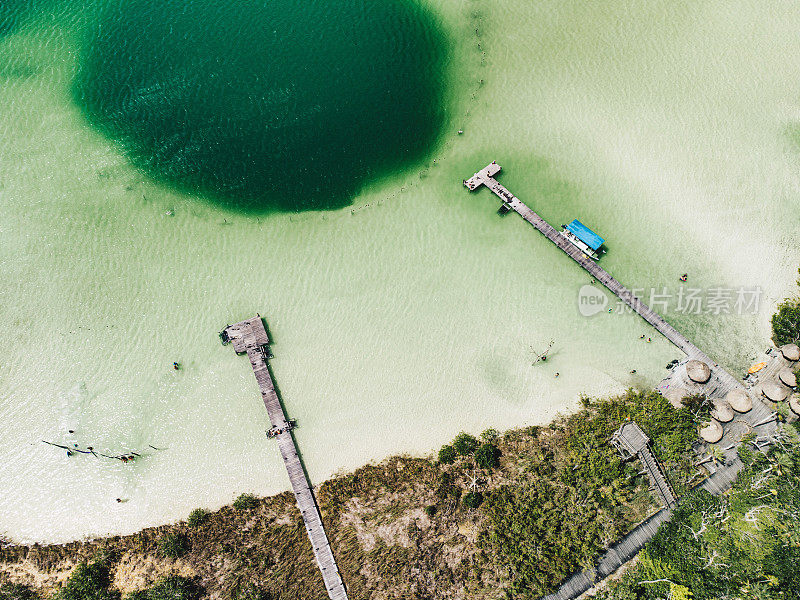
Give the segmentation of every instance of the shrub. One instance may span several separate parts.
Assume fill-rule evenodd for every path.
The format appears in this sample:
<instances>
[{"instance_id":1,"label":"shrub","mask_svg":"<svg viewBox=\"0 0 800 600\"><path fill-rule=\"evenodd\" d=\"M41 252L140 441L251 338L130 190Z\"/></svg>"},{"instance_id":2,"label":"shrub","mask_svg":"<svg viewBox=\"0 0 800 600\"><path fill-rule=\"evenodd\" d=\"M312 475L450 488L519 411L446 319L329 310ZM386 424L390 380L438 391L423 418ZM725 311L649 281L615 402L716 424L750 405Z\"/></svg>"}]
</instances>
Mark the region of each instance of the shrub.
<instances>
[{"instance_id":1,"label":"shrub","mask_svg":"<svg viewBox=\"0 0 800 600\"><path fill-rule=\"evenodd\" d=\"M258 507L259 501L257 497L251 494L243 493L234 501L233 506L238 510L249 510Z\"/></svg>"},{"instance_id":2,"label":"shrub","mask_svg":"<svg viewBox=\"0 0 800 600\"><path fill-rule=\"evenodd\" d=\"M435 515L436 511L436 505L428 505L430 506L426 506L424 510L426 514L428 517L432 517Z\"/></svg>"},{"instance_id":3,"label":"shrub","mask_svg":"<svg viewBox=\"0 0 800 600\"><path fill-rule=\"evenodd\" d=\"M180 558L188 552L189 548L189 542L186 536L181 533L170 533L159 539L159 546L163 555L168 558Z\"/></svg>"},{"instance_id":4,"label":"shrub","mask_svg":"<svg viewBox=\"0 0 800 600\"><path fill-rule=\"evenodd\" d=\"M483 500L483 497L480 491L476 491L474 492L470 492L465 495L463 499L464 504L468 507L474 509L479 507Z\"/></svg>"},{"instance_id":5,"label":"shrub","mask_svg":"<svg viewBox=\"0 0 800 600\"><path fill-rule=\"evenodd\" d=\"M6 583L0 586L0 600L37 600L38 596L31 588L25 585L19 584Z\"/></svg>"},{"instance_id":6,"label":"shrub","mask_svg":"<svg viewBox=\"0 0 800 600\"><path fill-rule=\"evenodd\" d=\"M173 575L160 579L149 588L138 590L126 596L124 600L195 600L202 595L202 589L196 583L189 579L179 576Z\"/></svg>"},{"instance_id":7,"label":"shrub","mask_svg":"<svg viewBox=\"0 0 800 600\"><path fill-rule=\"evenodd\" d=\"M495 442L498 438L500 434L497 430L493 428L489 428L482 432L480 436L481 440L486 443L491 443Z\"/></svg>"},{"instance_id":8,"label":"shrub","mask_svg":"<svg viewBox=\"0 0 800 600\"><path fill-rule=\"evenodd\" d=\"M58 595L58 600L119 600L120 596L119 592L111 588L111 581L109 569L105 562L97 560L90 563L81 563L72 573Z\"/></svg>"},{"instance_id":9,"label":"shrub","mask_svg":"<svg viewBox=\"0 0 800 600\"><path fill-rule=\"evenodd\" d=\"M778 305L778 310L772 317L771 321L773 333L773 340L777 346L792 343L800 343L800 298L795 297L786 299ZM797 284L800 285L800 279Z\"/></svg>"},{"instance_id":10,"label":"shrub","mask_svg":"<svg viewBox=\"0 0 800 600\"><path fill-rule=\"evenodd\" d=\"M478 448L478 441L473 435L462 432L455 437L453 444L454 449L459 455L466 456L471 454Z\"/></svg>"},{"instance_id":11,"label":"shrub","mask_svg":"<svg viewBox=\"0 0 800 600\"><path fill-rule=\"evenodd\" d=\"M436 492L438 499L444 500L451 496L457 499L459 496L461 491L459 487L455 485L453 478L451 475L445 472L441 474Z\"/></svg>"},{"instance_id":12,"label":"shrub","mask_svg":"<svg viewBox=\"0 0 800 600\"><path fill-rule=\"evenodd\" d=\"M443 445L438 454L438 459L440 463L445 464L451 464L456 460L457 456L457 452L452 445Z\"/></svg>"},{"instance_id":13,"label":"shrub","mask_svg":"<svg viewBox=\"0 0 800 600\"><path fill-rule=\"evenodd\" d=\"M205 509L201 508L197 508L192 511L189 515L187 522L190 527L195 527L200 525L207 521L210 513Z\"/></svg>"},{"instance_id":14,"label":"shrub","mask_svg":"<svg viewBox=\"0 0 800 600\"><path fill-rule=\"evenodd\" d=\"M475 453L475 461L479 468L486 469L491 469L499 466L499 451L497 447L490 443L484 443L479 446Z\"/></svg>"}]
</instances>

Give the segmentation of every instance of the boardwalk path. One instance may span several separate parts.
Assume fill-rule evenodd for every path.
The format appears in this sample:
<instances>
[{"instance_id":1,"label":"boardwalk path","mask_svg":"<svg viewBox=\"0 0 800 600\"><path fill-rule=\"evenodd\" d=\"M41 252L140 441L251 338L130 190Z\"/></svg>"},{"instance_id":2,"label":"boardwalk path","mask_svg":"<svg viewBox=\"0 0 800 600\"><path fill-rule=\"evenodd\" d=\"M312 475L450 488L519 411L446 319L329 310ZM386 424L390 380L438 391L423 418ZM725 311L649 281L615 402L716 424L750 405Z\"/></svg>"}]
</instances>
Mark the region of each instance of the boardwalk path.
<instances>
[{"instance_id":1,"label":"boardwalk path","mask_svg":"<svg viewBox=\"0 0 800 600\"><path fill-rule=\"evenodd\" d=\"M594 278L625 303L690 358L700 360L715 369L722 385L729 389L742 386L737 380L721 368L687 338L673 327L600 266L569 241L559 232L498 182L494 177L502 168L495 163L491 163L463 183L472 191L484 184L506 204L576 262Z\"/></svg>"},{"instance_id":2,"label":"boardwalk path","mask_svg":"<svg viewBox=\"0 0 800 600\"><path fill-rule=\"evenodd\" d=\"M505 188L493 177L502 169L494 161L473 175L464 185L472 191L484 185L500 198L506 206L516 212L576 262L594 278L625 303L691 359L701 360L711 368L712 376L705 390L709 398L724 398L727 392L735 388L745 389L742 383L722 368L606 271L569 241L559 232ZM673 507L667 507L654 514L635 528L601 557L596 568L577 573L565 581L555 593L546 596L541 600L570 600L591 589L595 582L607 577L623 564L635 556L655 534L661 524L669 520ZM725 465L720 468L698 486L717 496L731 487L743 465L737 455L734 445L727 448ZM753 409L735 420L732 425L742 424L752 430L760 426L765 433L774 432L774 424L756 425L770 419L771 411L757 399L753 403ZM731 437L727 434L722 443ZM733 435L732 427L726 427Z\"/></svg>"},{"instance_id":3,"label":"boardwalk path","mask_svg":"<svg viewBox=\"0 0 800 600\"><path fill-rule=\"evenodd\" d=\"M325 532L320 512L312 490L300 461L294 439L276 391L266 362L269 355L269 338L260 316L227 327L222 334L224 342L231 342L237 354L248 354L274 432L280 430L274 437L277 441L314 553L318 565L322 574L326 589L331 600L347 600L347 595Z\"/></svg>"},{"instance_id":4,"label":"boardwalk path","mask_svg":"<svg viewBox=\"0 0 800 600\"><path fill-rule=\"evenodd\" d=\"M659 494L665 507L673 507L677 502L675 494L661 466L654 455L650 446L651 441L635 422L630 421L623 424L612 436L611 442L622 454L625 459L635 456L641 461L647 472L653 489Z\"/></svg>"}]
</instances>

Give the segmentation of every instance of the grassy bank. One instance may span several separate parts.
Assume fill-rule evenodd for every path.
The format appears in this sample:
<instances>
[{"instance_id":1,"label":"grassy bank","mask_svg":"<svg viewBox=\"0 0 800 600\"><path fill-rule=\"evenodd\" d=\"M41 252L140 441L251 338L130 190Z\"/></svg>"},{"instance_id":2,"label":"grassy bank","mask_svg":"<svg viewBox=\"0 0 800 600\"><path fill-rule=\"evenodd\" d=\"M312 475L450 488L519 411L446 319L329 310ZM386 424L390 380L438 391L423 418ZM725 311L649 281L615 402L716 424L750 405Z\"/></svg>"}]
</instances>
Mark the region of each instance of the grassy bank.
<instances>
[{"instance_id":1,"label":"grassy bank","mask_svg":"<svg viewBox=\"0 0 800 600\"><path fill-rule=\"evenodd\" d=\"M351 598L532 598L554 588L567 574L589 564L601 551L657 507L636 464L623 463L606 441L625 419L635 419L654 440L654 448L679 493L696 474L691 465L694 425L688 409L676 410L656 393L631 391L616 399L585 401L583 410L545 426L499 432L489 430L477 438L462 433L436 457L420 458L401 456L325 481L317 492L331 542ZM33 596L100 600L160 598L164 593L180 600L202 597L250 600L326 598L325 592L293 497L286 493L267 498L242 497L233 505L212 513L197 510L182 523L147 529L135 535L54 546L6 546L0 550L0 583L4 584L2 600L30 600ZM94 588L70 583L94 564L98 583Z\"/></svg>"}]
</instances>

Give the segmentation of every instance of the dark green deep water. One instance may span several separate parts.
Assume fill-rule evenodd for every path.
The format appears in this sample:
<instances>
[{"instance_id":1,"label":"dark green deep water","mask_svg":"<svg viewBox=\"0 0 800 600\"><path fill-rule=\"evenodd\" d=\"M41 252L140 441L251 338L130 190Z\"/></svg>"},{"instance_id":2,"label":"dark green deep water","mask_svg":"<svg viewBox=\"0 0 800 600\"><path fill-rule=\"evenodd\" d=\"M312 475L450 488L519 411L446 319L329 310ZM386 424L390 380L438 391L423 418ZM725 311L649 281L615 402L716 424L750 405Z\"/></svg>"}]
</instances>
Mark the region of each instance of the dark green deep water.
<instances>
[{"instance_id":1,"label":"dark green deep water","mask_svg":"<svg viewBox=\"0 0 800 600\"><path fill-rule=\"evenodd\" d=\"M122 143L133 162L159 180L206 194L212 199L242 210L300 210L343 207L364 182L419 162L433 147L444 120L442 75L446 44L439 24L427 11L407 0L243 0L232 3L215 0L112 0L87 32L73 95L95 127Z\"/></svg>"}]
</instances>

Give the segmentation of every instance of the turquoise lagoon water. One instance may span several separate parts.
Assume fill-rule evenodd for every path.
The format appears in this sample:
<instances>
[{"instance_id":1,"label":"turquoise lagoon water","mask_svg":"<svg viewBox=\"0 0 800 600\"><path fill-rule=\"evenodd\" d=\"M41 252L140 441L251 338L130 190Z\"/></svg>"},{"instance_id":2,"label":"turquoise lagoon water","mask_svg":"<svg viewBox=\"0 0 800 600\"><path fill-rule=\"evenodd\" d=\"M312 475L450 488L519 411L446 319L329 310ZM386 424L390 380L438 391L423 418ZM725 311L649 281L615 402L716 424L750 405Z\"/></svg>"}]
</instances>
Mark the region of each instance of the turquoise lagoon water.
<instances>
[{"instance_id":1,"label":"turquoise lagoon water","mask_svg":"<svg viewBox=\"0 0 800 600\"><path fill-rule=\"evenodd\" d=\"M236 96L229 84L186 81L188 58L170 64L165 45L152 49L175 74L174 88L139 63L141 40L120 38L112 45L86 46L100 31L121 36L119 3L77 8L69 3L39 1L24 11L0 12L0 313L7 332L0 342L0 534L19 541L56 541L123 532L183 518L197 505L211 508L230 502L240 492L280 492L289 486L276 448L265 438L266 419L249 365L219 344L216 334L226 323L258 313L265 315L274 339L272 367L288 411L300 421L297 437L313 481L397 452L428 453L459 431L542 423L574 408L579 396L654 385L677 352L657 336L650 345L638 339L649 332L636 316L604 313L582 318L577 307L578 289L589 281L576 266L513 214L501 219L487 190L469 195L460 181L493 159L504 165L501 181L555 225L578 217L609 240L603 264L623 282L641 288L675 286L682 272L698 287L759 286L762 305L756 315L668 315L671 321L730 369L739 369L765 345L773 304L790 290L799 258L797 235L800 152L792 135L800 116L800 55L795 51L799 16L792 3L475 1L389 7L343 4L355 27L400 22L397 52L384 36L369 38L374 52L396 51L398 80L382 71L392 60L376 61L381 89L413 85L417 95L396 101L397 114L362 96L332 88L315 115L343 107L358 111L367 132L406 126L411 130L396 143L343 138L328 149L322 169L303 159L286 171L300 187L283 196L258 169L260 152L268 159L299 148L275 147L273 102L287 100L268 81L250 82L263 98ZM232 72L224 66L208 70L220 77L246 73L249 44L261 43L247 24L207 4L209 10L191 31L191 19L177 49L188 52L205 31L236 24ZM195 100L230 91L234 107L244 107L254 138L237 136L249 130L213 102L208 113L187 112L182 125L163 120L188 90ZM41 440L92 446L114 452L132 448L146 455L133 464L66 456ZM330 190L336 193L305 196L303 189L317 189L339 159L330 148L361 162L351 178L334 177ZM91 86L123 75L129 59L129 87L106 103L91 103ZM534 351L555 340L548 363L532 366ZM326 14L340 4L315 2L308 5ZM143 29L155 37L164 30L145 19Z\"/></svg>"}]
</instances>

